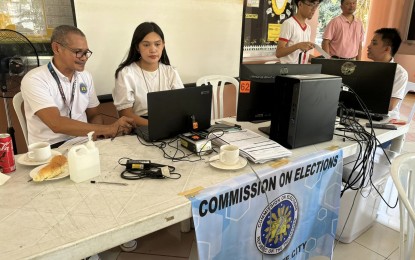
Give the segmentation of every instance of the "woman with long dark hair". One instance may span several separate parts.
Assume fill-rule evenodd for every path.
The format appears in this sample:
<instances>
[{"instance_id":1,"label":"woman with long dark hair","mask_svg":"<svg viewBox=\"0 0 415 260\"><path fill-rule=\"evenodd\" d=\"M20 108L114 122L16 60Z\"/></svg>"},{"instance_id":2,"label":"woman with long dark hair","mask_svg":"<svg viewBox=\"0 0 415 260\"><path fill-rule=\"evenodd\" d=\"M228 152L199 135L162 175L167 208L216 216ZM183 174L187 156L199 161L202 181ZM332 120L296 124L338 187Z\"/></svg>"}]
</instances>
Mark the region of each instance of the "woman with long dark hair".
<instances>
[{"instance_id":1,"label":"woman with long dark hair","mask_svg":"<svg viewBox=\"0 0 415 260\"><path fill-rule=\"evenodd\" d=\"M135 30L131 43L128 55L124 61L119 65L115 73L115 86L113 93L114 104L118 111L120 116L124 115L133 118L137 125L147 125L147 93L151 92L174 89L183 88L183 84L176 69L171 66L166 50L165 45L164 35L160 27L153 22L143 22Z\"/></svg>"}]
</instances>

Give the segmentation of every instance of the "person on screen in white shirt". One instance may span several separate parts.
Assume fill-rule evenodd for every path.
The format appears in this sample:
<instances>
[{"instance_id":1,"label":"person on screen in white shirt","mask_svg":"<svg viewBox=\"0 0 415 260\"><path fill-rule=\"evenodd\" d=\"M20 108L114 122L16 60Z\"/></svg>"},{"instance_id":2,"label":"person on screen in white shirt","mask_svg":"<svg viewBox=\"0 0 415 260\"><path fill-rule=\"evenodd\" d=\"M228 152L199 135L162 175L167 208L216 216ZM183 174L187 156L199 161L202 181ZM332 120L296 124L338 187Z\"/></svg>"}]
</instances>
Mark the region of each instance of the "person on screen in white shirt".
<instances>
[{"instance_id":1,"label":"person on screen in white shirt","mask_svg":"<svg viewBox=\"0 0 415 260\"><path fill-rule=\"evenodd\" d=\"M276 53L276 57L279 58L280 62L286 64L286 63L293 64L307 64L312 57L309 51L314 48L314 43L310 42L311 34L311 29L310 25L306 23L306 20L312 18L319 5L322 0L294 0L297 7L297 12L291 17L283 22L278 42Z\"/></svg>"},{"instance_id":2,"label":"person on screen in white shirt","mask_svg":"<svg viewBox=\"0 0 415 260\"><path fill-rule=\"evenodd\" d=\"M399 33L397 29L393 28L383 28L376 30L374 35L368 48L367 53L368 58L374 61L381 62L394 62L394 56L397 52L399 48L402 41ZM398 63L397 65L394 82L392 92L389 108L389 117L392 118L399 119L399 110L400 104L404 98L405 93L405 89L408 82L408 74L406 70Z\"/></svg>"},{"instance_id":3,"label":"person on screen in white shirt","mask_svg":"<svg viewBox=\"0 0 415 260\"><path fill-rule=\"evenodd\" d=\"M84 70L85 65L92 53L89 49L84 33L76 27L68 25L62 25L55 28L51 37L51 45L53 52L53 58L48 64L31 70L23 77L21 84L21 90L24 103L24 107L28 130L28 144L44 141L55 147L74 136L86 136L88 132L95 131L94 137L113 137L121 133L128 134L135 125L134 121L130 118L124 117L119 118L116 122L110 125L103 125L103 120L98 108L99 102L97 98L91 74Z\"/></svg>"},{"instance_id":4,"label":"person on screen in white shirt","mask_svg":"<svg viewBox=\"0 0 415 260\"><path fill-rule=\"evenodd\" d=\"M170 65L170 63L165 46L164 34L159 26L153 22L143 22L135 29L127 58L119 65L115 73L115 87L113 90L113 95L114 103L120 115L128 116L134 119L137 125L148 125L147 117L147 93L151 92L183 88L183 84L176 69Z\"/></svg>"}]
</instances>

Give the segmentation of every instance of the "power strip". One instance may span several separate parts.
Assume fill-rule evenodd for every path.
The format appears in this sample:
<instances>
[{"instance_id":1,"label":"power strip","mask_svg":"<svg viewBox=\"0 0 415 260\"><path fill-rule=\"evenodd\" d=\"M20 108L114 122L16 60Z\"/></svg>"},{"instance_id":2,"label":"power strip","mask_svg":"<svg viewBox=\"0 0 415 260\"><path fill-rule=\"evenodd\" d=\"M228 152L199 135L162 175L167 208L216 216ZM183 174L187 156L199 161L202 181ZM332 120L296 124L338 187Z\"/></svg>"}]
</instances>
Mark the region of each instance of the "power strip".
<instances>
[{"instance_id":1,"label":"power strip","mask_svg":"<svg viewBox=\"0 0 415 260\"><path fill-rule=\"evenodd\" d=\"M180 138L181 145L192 152L193 152L199 155L203 155L211 151L212 149L212 145L210 140L196 133L186 133L179 136Z\"/></svg>"}]
</instances>

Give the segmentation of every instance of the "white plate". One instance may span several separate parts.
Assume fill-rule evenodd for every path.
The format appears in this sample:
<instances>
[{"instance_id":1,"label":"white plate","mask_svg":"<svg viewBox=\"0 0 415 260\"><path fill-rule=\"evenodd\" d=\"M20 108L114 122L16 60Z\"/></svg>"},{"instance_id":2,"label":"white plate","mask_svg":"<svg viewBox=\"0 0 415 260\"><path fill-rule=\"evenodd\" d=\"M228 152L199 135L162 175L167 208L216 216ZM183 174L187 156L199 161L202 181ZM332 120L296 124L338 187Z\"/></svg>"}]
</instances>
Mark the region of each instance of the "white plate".
<instances>
[{"instance_id":1,"label":"white plate","mask_svg":"<svg viewBox=\"0 0 415 260\"><path fill-rule=\"evenodd\" d=\"M30 166L36 166L48 163L53 157L57 155L61 155L62 154L58 151L52 150L51 153L52 154L50 158L48 160L44 161L34 161L27 156L27 153L25 154L20 155L18 159L17 160L18 163L23 165Z\"/></svg>"},{"instance_id":2,"label":"white plate","mask_svg":"<svg viewBox=\"0 0 415 260\"><path fill-rule=\"evenodd\" d=\"M69 170L66 170L65 172L59 175L54 177L54 178L46 179L43 181L48 181L61 179L66 177L69 176ZM31 170L29 174L32 179L37 175L40 169L46 166L46 164L45 164L37 167L32 170Z\"/></svg>"},{"instance_id":3,"label":"white plate","mask_svg":"<svg viewBox=\"0 0 415 260\"><path fill-rule=\"evenodd\" d=\"M247 161L245 158L241 157L239 157L239 161L234 165L226 165L221 162L215 156L210 158L210 165L216 168L224 170L238 170L243 168L247 165Z\"/></svg>"}]
</instances>

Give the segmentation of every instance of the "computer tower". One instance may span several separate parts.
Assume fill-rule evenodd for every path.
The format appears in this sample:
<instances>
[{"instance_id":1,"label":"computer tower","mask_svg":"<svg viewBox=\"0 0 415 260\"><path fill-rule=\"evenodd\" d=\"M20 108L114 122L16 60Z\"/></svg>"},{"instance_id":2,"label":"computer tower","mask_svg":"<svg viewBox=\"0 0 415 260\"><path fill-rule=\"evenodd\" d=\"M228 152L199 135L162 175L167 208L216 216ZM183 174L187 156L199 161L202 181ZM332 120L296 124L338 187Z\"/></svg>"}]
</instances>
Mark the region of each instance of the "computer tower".
<instances>
[{"instance_id":1,"label":"computer tower","mask_svg":"<svg viewBox=\"0 0 415 260\"><path fill-rule=\"evenodd\" d=\"M274 110L272 111L271 122L270 138L285 147L290 149L314 144L326 141L332 140L333 136L340 91L342 83L342 77L322 74L309 74L307 75L295 75L277 76L275 80L276 85L274 89L275 103Z\"/></svg>"}]
</instances>

